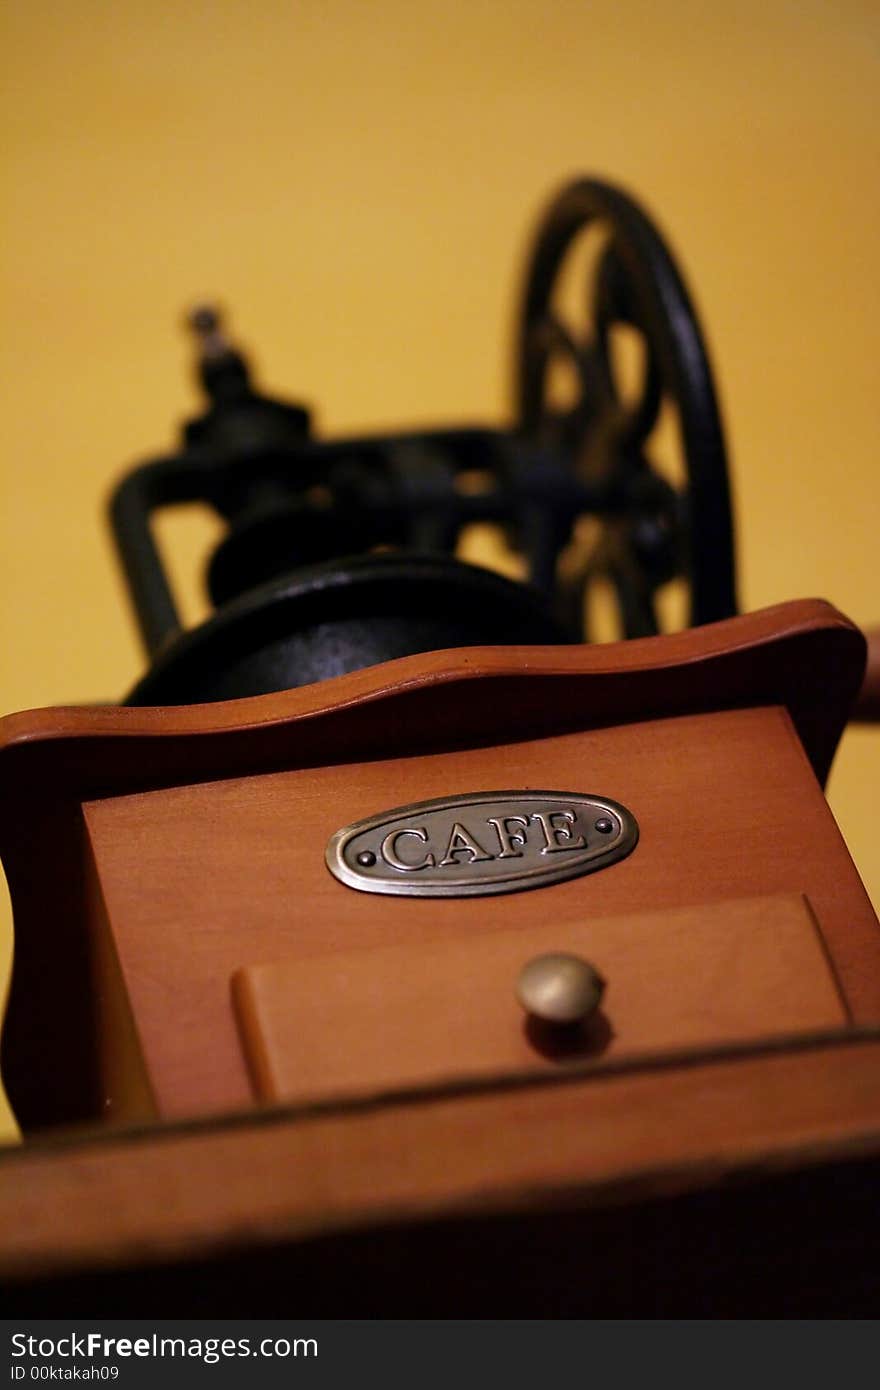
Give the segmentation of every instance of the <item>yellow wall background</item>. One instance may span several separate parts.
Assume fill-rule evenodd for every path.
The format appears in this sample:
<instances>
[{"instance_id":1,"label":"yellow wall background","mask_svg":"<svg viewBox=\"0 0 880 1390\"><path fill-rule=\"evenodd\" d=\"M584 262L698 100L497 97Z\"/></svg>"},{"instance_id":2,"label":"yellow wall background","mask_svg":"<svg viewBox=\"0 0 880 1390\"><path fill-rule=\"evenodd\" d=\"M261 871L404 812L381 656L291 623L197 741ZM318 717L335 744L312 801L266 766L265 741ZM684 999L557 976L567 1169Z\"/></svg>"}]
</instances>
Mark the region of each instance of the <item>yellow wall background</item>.
<instances>
[{"instance_id":1,"label":"yellow wall background","mask_svg":"<svg viewBox=\"0 0 880 1390\"><path fill-rule=\"evenodd\" d=\"M8 0L5 6L3 330L0 709L119 699L143 667L102 519L103 499L124 465L172 444L176 422L195 407L178 316L197 297L220 296L270 386L316 403L321 431L506 416L510 314L525 242L537 209L561 179L582 171L607 176L636 192L663 225L693 286L712 348L729 432L739 524L741 596L745 608L818 593L862 623L879 622L877 466L880 301L876 238L880 209L880 10L875 0L666 0L378 0L189 0ZM831 785L831 801L875 901L880 901L880 855L872 822L880 778L880 730L847 733ZM197 517L164 528L182 573L191 573L212 532Z\"/></svg>"}]
</instances>

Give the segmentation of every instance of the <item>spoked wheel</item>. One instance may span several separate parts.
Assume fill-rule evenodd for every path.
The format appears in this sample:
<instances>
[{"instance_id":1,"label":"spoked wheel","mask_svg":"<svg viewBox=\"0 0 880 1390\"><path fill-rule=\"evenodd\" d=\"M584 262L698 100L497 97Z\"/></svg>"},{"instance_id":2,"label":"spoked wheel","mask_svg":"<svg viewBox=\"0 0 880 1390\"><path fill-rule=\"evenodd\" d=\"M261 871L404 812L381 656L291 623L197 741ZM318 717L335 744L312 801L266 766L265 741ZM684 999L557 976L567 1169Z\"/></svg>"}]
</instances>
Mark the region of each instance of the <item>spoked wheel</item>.
<instances>
[{"instance_id":1,"label":"spoked wheel","mask_svg":"<svg viewBox=\"0 0 880 1390\"><path fill-rule=\"evenodd\" d=\"M592 637L585 615L592 586L600 580L614 593L621 634L630 638L659 632L658 592L672 580L684 580L687 590L687 624L698 625L730 616L736 611L733 529L723 433L707 353L695 312L677 267L656 229L637 205L620 190L592 179L570 183L551 203L539 227L528 272L518 334L515 390L518 427L524 444L563 456L572 474L599 485L606 502L590 524L594 535L559 575L566 619ZM573 247L587 233L598 238L585 297L579 297L578 323L561 307L560 294ZM636 390L624 389L613 347L622 332L640 345L641 371ZM670 412L675 418L680 457L677 475L660 455ZM554 379L560 372L569 379L567 397L560 403L554 393Z\"/></svg>"}]
</instances>

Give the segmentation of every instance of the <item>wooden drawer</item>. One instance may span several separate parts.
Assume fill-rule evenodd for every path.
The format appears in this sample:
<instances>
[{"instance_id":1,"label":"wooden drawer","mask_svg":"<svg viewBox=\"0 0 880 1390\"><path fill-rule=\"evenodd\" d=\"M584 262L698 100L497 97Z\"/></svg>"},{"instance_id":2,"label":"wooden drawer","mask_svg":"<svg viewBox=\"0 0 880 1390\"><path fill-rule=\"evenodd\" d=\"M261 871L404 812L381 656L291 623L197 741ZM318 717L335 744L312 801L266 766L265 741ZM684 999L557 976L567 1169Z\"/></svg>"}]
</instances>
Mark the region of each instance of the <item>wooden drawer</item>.
<instances>
[{"instance_id":1,"label":"wooden drawer","mask_svg":"<svg viewBox=\"0 0 880 1390\"><path fill-rule=\"evenodd\" d=\"M782 895L720 902L694 907L588 920L570 915L548 927L534 898L535 925L483 933L465 926L472 905L462 906L463 932L454 938L284 961L241 969L232 980L235 1010L256 1096L263 1101L306 1102L361 1093L433 1086L456 1080L538 1072L588 1058L636 1059L677 1050L698 1055L720 1045L847 1028L848 1016L809 904L803 896ZM542 1028L524 1015L513 994L518 971L529 959L552 948L588 957L608 983L600 1012L581 1030Z\"/></svg>"}]
</instances>

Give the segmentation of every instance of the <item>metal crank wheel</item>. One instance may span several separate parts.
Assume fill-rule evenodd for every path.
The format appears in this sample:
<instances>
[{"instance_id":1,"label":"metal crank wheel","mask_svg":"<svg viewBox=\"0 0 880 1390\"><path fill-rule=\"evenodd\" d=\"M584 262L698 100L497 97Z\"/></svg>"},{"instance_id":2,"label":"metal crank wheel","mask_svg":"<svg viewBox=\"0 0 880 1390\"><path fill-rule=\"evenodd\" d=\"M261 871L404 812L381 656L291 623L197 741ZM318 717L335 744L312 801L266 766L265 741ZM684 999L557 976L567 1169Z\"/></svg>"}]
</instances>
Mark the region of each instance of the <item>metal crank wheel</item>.
<instances>
[{"instance_id":1,"label":"metal crank wheel","mask_svg":"<svg viewBox=\"0 0 880 1390\"><path fill-rule=\"evenodd\" d=\"M515 393L518 430L524 448L562 462L573 478L589 483L601 500L561 560L558 579L564 619L588 639L596 638L587 615L594 585L611 585L621 635L638 638L661 630L662 591L675 580L686 585L685 625L699 625L727 617L736 611L733 525L723 432L703 335L682 277L660 235L638 205L619 189L591 179L569 183L551 202L539 226L528 271L518 331ZM574 315L560 300L574 262L573 248L584 240L592 254L586 297L579 283ZM629 346L640 360L621 361L620 346ZM636 382L623 381L623 366L635 367ZM677 473L671 466L669 445L679 456ZM560 399L559 382L567 378L567 393Z\"/></svg>"}]
</instances>

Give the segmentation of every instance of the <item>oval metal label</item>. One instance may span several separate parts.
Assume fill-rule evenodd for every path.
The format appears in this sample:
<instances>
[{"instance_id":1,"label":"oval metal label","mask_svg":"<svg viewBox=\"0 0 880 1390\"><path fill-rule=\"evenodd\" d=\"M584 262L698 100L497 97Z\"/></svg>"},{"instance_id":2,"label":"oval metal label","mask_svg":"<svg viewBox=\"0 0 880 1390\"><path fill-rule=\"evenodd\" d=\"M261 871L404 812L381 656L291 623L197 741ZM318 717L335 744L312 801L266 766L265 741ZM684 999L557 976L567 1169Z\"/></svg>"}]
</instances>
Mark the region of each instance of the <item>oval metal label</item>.
<instances>
[{"instance_id":1,"label":"oval metal label","mask_svg":"<svg viewBox=\"0 0 880 1390\"><path fill-rule=\"evenodd\" d=\"M601 869L631 853L638 841L638 825L633 815L621 804L605 797L556 791L495 791L422 801L365 819L337 831L330 839L325 855L328 868L342 883L363 892L419 896L463 896L497 894L540 887Z\"/></svg>"}]
</instances>

